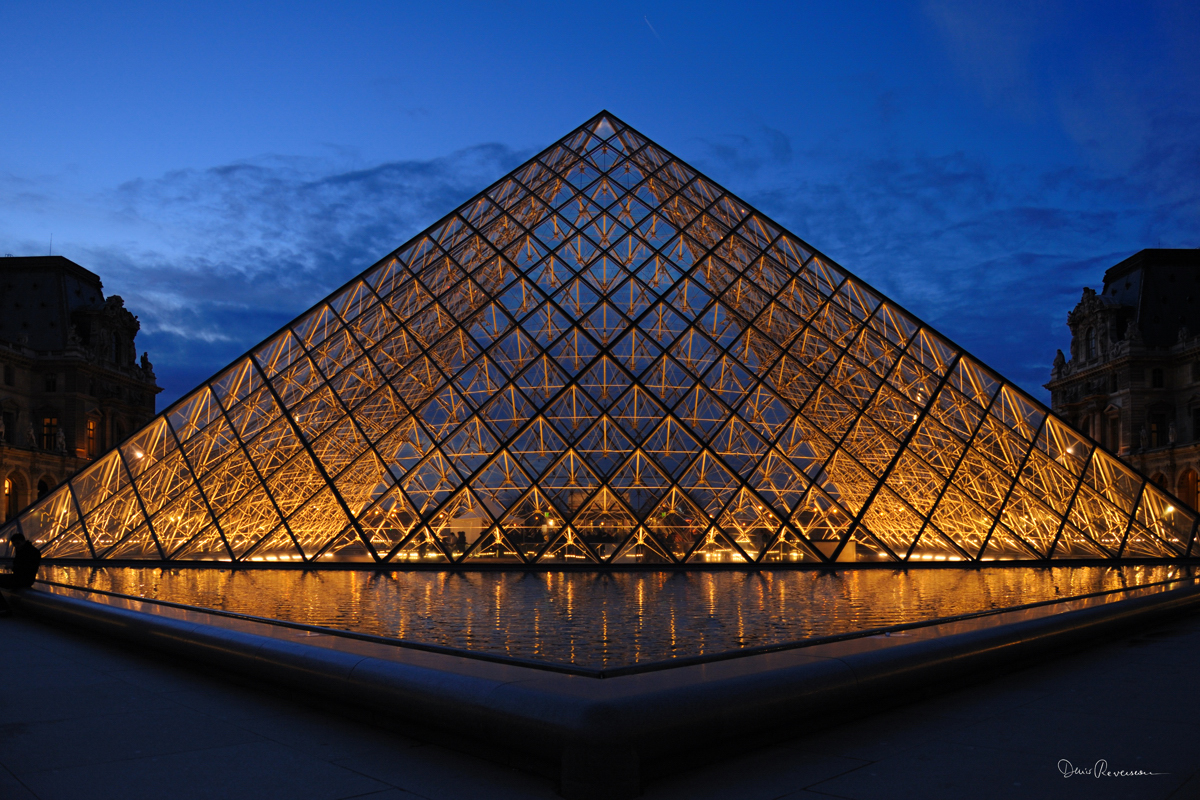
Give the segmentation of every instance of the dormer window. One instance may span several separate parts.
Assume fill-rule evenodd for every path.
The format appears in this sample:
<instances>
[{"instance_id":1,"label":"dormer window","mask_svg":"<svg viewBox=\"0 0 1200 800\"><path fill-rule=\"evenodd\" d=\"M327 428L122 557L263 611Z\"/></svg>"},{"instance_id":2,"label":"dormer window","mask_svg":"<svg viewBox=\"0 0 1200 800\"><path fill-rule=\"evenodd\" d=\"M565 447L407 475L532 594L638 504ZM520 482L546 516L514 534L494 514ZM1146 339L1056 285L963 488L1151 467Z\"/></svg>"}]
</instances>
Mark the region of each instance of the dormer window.
<instances>
[{"instance_id":1,"label":"dormer window","mask_svg":"<svg viewBox=\"0 0 1200 800\"><path fill-rule=\"evenodd\" d=\"M1095 328L1089 328L1086 335L1086 359L1090 361L1096 357L1097 349L1097 336Z\"/></svg>"}]
</instances>

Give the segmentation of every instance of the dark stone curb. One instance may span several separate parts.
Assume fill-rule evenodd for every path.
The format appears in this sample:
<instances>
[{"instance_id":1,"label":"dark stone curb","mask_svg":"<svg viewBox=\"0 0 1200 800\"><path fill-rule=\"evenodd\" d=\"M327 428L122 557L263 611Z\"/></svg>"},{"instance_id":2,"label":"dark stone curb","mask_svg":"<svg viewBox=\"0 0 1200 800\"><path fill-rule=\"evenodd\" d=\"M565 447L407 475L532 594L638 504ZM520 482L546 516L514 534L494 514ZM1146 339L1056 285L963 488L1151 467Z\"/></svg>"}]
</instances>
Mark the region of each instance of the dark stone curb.
<instances>
[{"instance_id":1,"label":"dark stone curb","mask_svg":"<svg viewBox=\"0 0 1200 800\"><path fill-rule=\"evenodd\" d=\"M1199 584L1066 612L888 646L826 647L785 651L642 674L598 679L440 654L394 649L382 657L364 654L371 648L339 650L156 614L140 612L35 589L9 595L22 613L83 627L105 637L114 637L311 693L475 743L491 751L528 760L558 762L560 794L572 800L627 798L639 795L644 771L680 758L791 738L860 715L873 706L989 671L1009 669L1200 608Z\"/></svg>"}]
</instances>

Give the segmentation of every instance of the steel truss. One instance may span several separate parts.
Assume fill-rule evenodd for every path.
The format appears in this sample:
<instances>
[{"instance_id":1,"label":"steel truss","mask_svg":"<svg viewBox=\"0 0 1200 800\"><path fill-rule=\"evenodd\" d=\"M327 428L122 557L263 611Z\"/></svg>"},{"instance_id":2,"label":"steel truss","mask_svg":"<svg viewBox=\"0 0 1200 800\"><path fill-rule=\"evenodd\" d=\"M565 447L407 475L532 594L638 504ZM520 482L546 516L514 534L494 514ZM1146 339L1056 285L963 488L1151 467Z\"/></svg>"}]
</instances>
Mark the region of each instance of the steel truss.
<instances>
[{"instance_id":1,"label":"steel truss","mask_svg":"<svg viewBox=\"0 0 1200 800\"><path fill-rule=\"evenodd\" d=\"M196 390L13 522L51 558L163 561L582 564L1169 558L1195 556L1195 514L1050 414L1046 408L797 238L610 115L604 112L419 235Z\"/></svg>"}]
</instances>

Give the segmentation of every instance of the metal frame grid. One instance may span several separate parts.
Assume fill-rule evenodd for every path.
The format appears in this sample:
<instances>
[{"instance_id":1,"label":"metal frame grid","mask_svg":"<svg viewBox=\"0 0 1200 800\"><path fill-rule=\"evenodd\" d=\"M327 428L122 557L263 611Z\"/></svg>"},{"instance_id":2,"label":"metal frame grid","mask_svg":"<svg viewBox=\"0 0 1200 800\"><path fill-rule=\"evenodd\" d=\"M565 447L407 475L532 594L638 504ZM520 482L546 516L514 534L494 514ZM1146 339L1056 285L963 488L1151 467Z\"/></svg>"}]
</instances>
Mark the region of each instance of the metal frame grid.
<instances>
[{"instance_id":1,"label":"metal frame grid","mask_svg":"<svg viewBox=\"0 0 1200 800\"><path fill-rule=\"evenodd\" d=\"M423 564L821 563L837 561L1000 561L1196 557L1196 515L922 322L605 111L385 258L183 399L13 522L52 559Z\"/></svg>"}]
</instances>

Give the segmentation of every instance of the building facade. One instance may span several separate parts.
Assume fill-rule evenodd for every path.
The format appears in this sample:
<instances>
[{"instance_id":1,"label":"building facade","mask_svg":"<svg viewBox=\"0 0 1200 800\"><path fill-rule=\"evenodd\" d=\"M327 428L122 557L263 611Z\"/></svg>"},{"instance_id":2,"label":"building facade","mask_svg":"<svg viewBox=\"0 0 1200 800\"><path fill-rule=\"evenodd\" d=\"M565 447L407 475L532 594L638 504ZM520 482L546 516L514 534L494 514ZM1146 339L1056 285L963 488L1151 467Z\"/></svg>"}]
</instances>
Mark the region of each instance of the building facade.
<instances>
[{"instance_id":1,"label":"building facade","mask_svg":"<svg viewBox=\"0 0 1200 800\"><path fill-rule=\"evenodd\" d=\"M1102 291L1084 288L1082 299L1066 319L1072 335L1070 358L1058 350L1047 387L1055 413L1192 506L1197 505L1197 476L1200 471L1200 249L1146 249L1106 270Z\"/></svg>"},{"instance_id":2,"label":"building facade","mask_svg":"<svg viewBox=\"0 0 1200 800\"><path fill-rule=\"evenodd\" d=\"M145 354L138 360L134 340L140 324L118 296L104 297L100 277L62 256L0 258L0 476L4 476L0 519L9 519L153 417L158 388L152 366Z\"/></svg>"}]
</instances>

